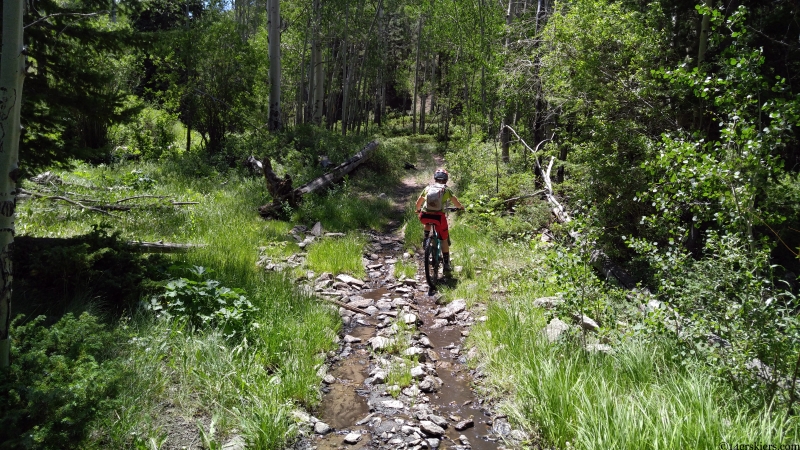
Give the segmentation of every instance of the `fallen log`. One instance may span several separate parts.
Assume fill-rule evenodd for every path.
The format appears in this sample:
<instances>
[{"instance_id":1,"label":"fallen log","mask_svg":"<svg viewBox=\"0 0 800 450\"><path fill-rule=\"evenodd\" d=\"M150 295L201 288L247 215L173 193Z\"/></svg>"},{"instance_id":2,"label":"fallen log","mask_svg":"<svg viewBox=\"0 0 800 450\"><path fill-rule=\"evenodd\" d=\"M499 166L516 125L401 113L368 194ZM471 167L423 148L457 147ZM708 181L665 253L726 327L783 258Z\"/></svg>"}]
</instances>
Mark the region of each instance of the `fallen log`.
<instances>
[{"instance_id":1,"label":"fallen log","mask_svg":"<svg viewBox=\"0 0 800 450\"><path fill-rule=\"evenodd\" d=\"M296 206L304 195L311 193L329 186L339 180L365 162L371 154L379 145L378 141L372 141L360 151L322 176L295 189L291 189L291 180L288 175L281 179L274 172L268 157L263 162L264 172L268 190L273 198L273 203L259 206L259 213L266 218L278 216L284 202L288 202L292 206Z\"/></svg>"}]
</instances>

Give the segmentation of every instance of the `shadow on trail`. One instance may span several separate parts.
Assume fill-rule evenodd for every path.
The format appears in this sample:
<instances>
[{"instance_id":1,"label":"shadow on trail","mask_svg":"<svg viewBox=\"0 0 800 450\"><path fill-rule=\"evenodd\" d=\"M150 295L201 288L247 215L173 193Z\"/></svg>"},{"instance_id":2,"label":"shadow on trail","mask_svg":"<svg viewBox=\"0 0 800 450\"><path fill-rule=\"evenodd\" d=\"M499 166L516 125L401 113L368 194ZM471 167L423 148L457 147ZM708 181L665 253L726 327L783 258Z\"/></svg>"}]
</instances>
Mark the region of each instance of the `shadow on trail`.
<instances>
[{"instance_id":1,"label":"shadow on trail","mask_svg":"<svg viewBox=\"0 0 800 450\"><path fill-rule=\"evenodd\" d=\"M448 289L455 289L458 285L459 279L452 276L447 276L442 278L439 278L434 287L429 286L428 293L429 296L435 295L439 292L442 287L446 287Z\"/></svg>"}]
</instances>

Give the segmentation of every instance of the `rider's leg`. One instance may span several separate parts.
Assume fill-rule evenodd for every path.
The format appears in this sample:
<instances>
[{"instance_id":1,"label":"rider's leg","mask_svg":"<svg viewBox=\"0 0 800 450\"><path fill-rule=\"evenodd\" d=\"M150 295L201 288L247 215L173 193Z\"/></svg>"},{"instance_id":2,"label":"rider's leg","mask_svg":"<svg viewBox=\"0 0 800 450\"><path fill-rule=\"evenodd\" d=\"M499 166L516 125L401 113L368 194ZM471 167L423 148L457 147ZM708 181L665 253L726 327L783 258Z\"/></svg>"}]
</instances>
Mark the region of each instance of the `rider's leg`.
<instances>
[{"instance_id":1,"label":"rider's leg","mask_svg":"<svg viewBox=\"0 0 800 450\"><path fill-rule=\"evenodd\" d=\"M442 241L441 241L443 261L443 268L445 272L451 272L450 255L450 244L449 233L447 229L447 224L446 220L443 224L445 228L441 234L442 236Z\"/></svg>"},{"instance_id":2,"label":"rider's leg","mask_svg":"<svg viewBox=\"0 0 800 450\"><path fill-rule=\"evenodd\" d=\"M426 223L424 229L423 246L425 243L428 239L429 238L432 225L429 223L427 225Z\"/></svg>"}]
</instances>

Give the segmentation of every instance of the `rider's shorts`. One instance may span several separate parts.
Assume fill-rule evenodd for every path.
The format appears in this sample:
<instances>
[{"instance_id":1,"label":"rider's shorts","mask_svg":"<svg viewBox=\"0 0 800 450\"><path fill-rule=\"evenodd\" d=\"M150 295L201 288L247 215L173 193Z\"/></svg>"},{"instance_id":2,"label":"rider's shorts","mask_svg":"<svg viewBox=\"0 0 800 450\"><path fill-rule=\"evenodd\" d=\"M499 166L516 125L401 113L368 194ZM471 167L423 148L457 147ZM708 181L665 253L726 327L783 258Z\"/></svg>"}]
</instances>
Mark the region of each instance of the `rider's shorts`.
<instances>
[{"instance_id":1,"label":"rider's shorts","mask_svg":"<svg viewBox=\"0 0 800 450\"><path fill-rule=\"evenodd\" d=\"M447 217L443 212L428 211L419 213L419 219L424 224L432 224L442 240L448 240L449 236Z\"/></svg>"}]
</instances>

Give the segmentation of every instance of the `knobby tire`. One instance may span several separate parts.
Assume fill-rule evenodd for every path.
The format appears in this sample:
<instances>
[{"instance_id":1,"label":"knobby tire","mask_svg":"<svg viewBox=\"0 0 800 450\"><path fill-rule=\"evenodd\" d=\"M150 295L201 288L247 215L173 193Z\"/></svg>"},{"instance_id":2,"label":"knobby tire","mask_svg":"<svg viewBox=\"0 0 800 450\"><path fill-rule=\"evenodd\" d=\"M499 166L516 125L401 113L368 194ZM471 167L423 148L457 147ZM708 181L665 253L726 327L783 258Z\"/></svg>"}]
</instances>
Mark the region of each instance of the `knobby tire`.
<instances>
[{"instance_id":1,"label":"knobby tire","mask_svg":"<svg viewBox=\"0 0 800 450\"><path fill-rule=\"evenodd\" d=\"M436 257L437 247L435 241L435 237L430 237L425 248L424 263L426 279L430 290L434 289L438 278L439 262Z\"/></svg>"}]
</instances>

